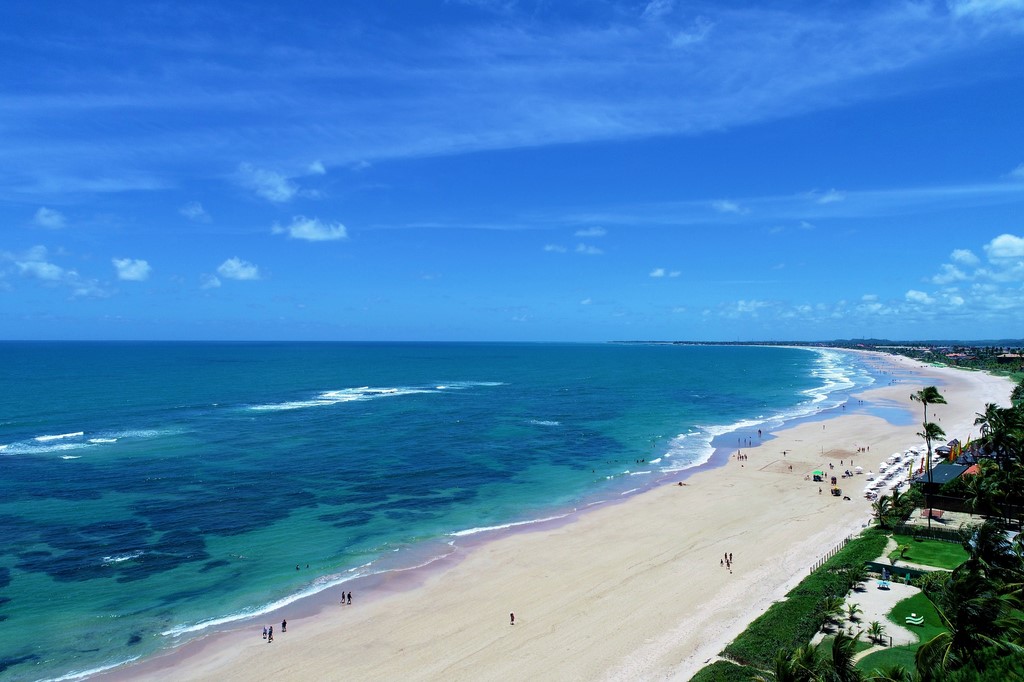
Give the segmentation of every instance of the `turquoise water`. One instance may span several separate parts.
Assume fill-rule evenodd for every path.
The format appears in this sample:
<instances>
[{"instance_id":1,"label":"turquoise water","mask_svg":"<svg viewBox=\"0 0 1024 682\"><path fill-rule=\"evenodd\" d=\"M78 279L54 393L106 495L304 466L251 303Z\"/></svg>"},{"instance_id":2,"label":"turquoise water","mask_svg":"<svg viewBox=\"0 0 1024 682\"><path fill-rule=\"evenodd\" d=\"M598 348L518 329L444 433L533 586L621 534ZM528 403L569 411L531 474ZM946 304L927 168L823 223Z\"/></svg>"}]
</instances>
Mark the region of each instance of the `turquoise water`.
<instances>
[{"instance_id":1,"label":"turquoise water","mask_svg":"<svg viewBox=\"0 0 1024 682\"><path fill-rule=\"evenodd\" d=\"M73 677L170 647L211 627L222 627L346 580L416 564L480 533L557 516L595 501L615 499L708 462L721 447L838 405L873 378L851 353L787 348L647 345L415 344L4 343L0 353L0 679L21 680Z\"/></svg>"}]
</instances>

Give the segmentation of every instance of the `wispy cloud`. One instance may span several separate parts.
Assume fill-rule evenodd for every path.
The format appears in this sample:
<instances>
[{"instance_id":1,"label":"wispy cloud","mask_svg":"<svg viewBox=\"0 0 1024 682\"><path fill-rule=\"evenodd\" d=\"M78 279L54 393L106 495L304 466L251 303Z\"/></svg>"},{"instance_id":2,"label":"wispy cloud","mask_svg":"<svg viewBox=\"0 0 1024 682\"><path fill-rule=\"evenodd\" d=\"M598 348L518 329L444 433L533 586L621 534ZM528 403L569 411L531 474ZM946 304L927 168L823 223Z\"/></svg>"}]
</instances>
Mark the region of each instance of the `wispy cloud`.
<instances>
[{"instance_id":1,"label":"wispy cloud","mask_svg":"<svg viewBox=\"0 0 1024 682\"><path fill-rule=\"evenodd\" d=\"M45 286L66 288L73 298L107 298L113 293L96 279L81 276L76 269L66 268L51 261L49 251L43 246L36 246L22 253L0 252L0 261L10 261L22 277L39 282Z\"/></svg>"},{"instance_id":2,"label":"wispy cloud","mask_svg":"<svg viewBox=\"0 0 1024 682\"><path fill-rule=\"evenodd\" d=\"M839 202L845 200L845 194L835 189L831 189L815 197L815 201L819 204L829 204Z\"/></svg>"},{"instance_id":3,"label":"wispy cloud","mask_svg":"<svg viewBox=\"0 0 1024 682\"><path fill-rule=\"evenodd\" d=\"M210 222L211 218L199 201L190 201L179 209L180 214L190 220L197 222Z\"/></svg>"},{"instance_id":4,"label":"wispy cloud","mask_svg":"<svg viewBox=\"0 0 1024 682\"><path fill-rule=\"evenodd\" d=\"M151 273L152 268L146 260L125 258L120 259L114 258L112 262L116 270L118 279L126 281L144 281L148 279Z\"/></svg>"},{"instance_id":5,"label":"wispy cloud","mask_svg":"<svg viewBox=\"0 0 1024 682\"><path fill-rule=\"evenodd\" d=\"M272 229L273 234L287 234L290 238L308 241L327 241L342 240L347 238L347 229L342 223L326 223L316 218L307 218L303 216L295 216L290 224L286 226L275 225Z\"/></svg>"},{"instance_id":6,"label":"wispy cloud","mask_svg":"<svg viewBox=\"0 0 1024 682\"><path fill-rule=\"evenodd\" d=\"M607 230L602 227L590 227L588 228L580 229L575 232L574 236L582 238L589 238L602 237L607 234Z\"/></svg>"},{"instance_id":7,"label":"wispy cloud","mask_svg":"<svg viewBox=\"0 0 1024 682\"><path fill-rule=\"evenodd\" d=\"M59 229L66 226L66 220L64 215L59 211L45 207L40 207L36 212L33 218L33 224L38 227L49 229Z\"/></svg>"},{"instance_id":8,"label":"wispy cloud","mask_svg":"<svg viewBox=\"0 0 1024 682\"><path fill-rule=\"evenodd\" d=\"M675 33L672 39L672 46L678 48L685 48L704 43L707 39L714 27L714 23L702 16L695 19L691 26Z\"/></svg>"},{"instance_id":9,"label":"wispy cloud","mask_svg":"<svg viewBox=\"0 0 1024 682\"><path fill-rule=\"evenodd\" d=\"M543 248L544 252L559 253L565 253L569 250L565 246L554 244L546 244Z\"/></svg>"},{"instance_id":10,"label":"wispy cloud","mask_svg":"<svg viewBox=\"0 0 1024 682\"><path fill-rule=\"evenodd\" d=\"M237 166L237 159L251 159L237 170L238 182L271 202L291 202L300 191L293 178L357 162L658 135L692 135L869 100L893 91L933 87L935 79L916 78L948 55L983 51L994 37L1020 31L1021 6L1017 0L963 0L949 4L909 2L783 7L704 5L699 17L666 0L654 0L639 7L608 3L571 17L553 4L489 3L503 8L500 20L486 13L469 16L449 30L432 23L400 32L354 31L325 22L321 40L304 42L287 31L257 38L236 30L226 42L197 38L191 14L163 14L161 23L123 30L93 30L104 22L70 21L52 28L46 53L48 88L11 87L3 94L6 162L0 173L0 192L122 191L131 188L174 186L181 175ZM140 43L164 66L159 79L136 76L117 66L138 58ZM204 15L206 33L214 36L246 23L241 10ZM716 47L681 60L678 49L712 41ZM128 128L108 125L112 112L121 113ZM81 55L101 48L106 60L82 60ZM37 51L26 50L25 68L32 68ZM936 79L955 77L935 68Z\"/></svg>"},{"instance_id":11,"label":"wispy cloud","mask_svg":"<svg viewBox=\"0 0 1024 682\"><path fill-rule=\"evenodd\" d=\"M232 257L224 261L217 269L217 274L226 279L245 281L257 280L260 279L260 273L257 266L249 262L236 257Z\"/></svg>"},{"instance_id":12,"label":"wispy cloud","mask_svg":"<svg viewBox=\"0 0 1024 682\"><path fill-rule=\"evenodd\" d=\"M604 254L603 250L595 246L582 243L578 243L575 250L579 254L595 256Z\"/></svg>"},{"instance_id":13,"label":"wispy cloud","mask_svg":"<svg viewBox=\"0 0 1024 682\"><path fill-rule=\"evenodd\" d=\"M252 191L266 200L277 203L290 202L299 192L299 187L283 174L273 171L256 167L248 163L241 163L238 168L236 176L240 185Z\"/></svg>"},{"instance_id":14,"label":"wispy cloud","mask_svg":"<svg viewBox=\"0 0 1024 682\"><path fill-rule=\"evenodd\" d=\"M733 214L741 215L749 212L749 209L746 209L736 202L728 200L719 200L712 203L713 208L720 213Z\"/></svg>"}]
</instances>

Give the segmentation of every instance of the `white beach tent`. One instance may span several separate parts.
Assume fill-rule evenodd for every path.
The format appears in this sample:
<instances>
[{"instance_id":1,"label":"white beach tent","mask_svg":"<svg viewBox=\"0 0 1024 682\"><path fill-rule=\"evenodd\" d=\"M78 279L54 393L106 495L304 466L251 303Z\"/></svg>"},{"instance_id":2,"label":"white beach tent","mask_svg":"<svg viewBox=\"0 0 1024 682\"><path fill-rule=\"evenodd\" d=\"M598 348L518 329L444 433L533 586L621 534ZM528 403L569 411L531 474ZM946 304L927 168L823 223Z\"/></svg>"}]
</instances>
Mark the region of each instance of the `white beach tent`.
<instances>
[{"instance_id":1,"label":"white beach tent","mask_svg":"<svg viewBox=\"0 0 1024 682\"><path fill-rule=\"evenodd\" d=\"M859 474L863 473L863 468L860 466L856 466L854 469L855 473Z\"/></svg>"}]
</instances>

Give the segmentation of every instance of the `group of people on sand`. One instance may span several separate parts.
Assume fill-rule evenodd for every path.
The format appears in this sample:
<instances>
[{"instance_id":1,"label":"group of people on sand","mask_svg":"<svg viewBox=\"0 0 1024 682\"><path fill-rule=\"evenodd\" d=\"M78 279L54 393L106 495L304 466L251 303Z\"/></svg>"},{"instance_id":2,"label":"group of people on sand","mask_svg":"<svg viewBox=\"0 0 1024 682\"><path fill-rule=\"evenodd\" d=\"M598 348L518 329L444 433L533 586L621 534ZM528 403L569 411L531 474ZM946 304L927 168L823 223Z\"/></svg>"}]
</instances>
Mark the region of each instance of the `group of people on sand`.
<instances>
[{"instance_id":1,"label":"group of people on sand","mask_svg":"<svg viewBox=\"0 0 1024 682\"><path fill-rule=\"evenodd\" d=\"M270 627L264 626L263 631L263 639L267 640L268 643L272 643L274 640L274 628L272 624ZM281 625L281 631L282 633L287 631L287 620L283 618Z\"/></svg>"},{"instance_id":2,"label":"group of people on sand","mask_svg":"<svg viewBox=\"0 0 1024 682\"><path fill-rule=\"evenodd\" d=\"M732 553L724 553L723 559L720 561L720 565L728 569L731 574L732 572L731 566L733 561L733 557Z\"/></svg>"}]
</instances>

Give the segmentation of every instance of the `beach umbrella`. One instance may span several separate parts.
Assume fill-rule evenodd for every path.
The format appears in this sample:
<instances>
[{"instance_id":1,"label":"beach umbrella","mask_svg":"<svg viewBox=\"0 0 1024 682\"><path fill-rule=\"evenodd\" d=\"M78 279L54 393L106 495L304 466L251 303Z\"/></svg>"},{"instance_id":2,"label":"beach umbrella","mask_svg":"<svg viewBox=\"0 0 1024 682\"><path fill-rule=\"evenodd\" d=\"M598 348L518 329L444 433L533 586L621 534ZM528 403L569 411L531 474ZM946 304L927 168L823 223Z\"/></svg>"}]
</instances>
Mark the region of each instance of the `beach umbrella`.
<instances>
[{"instance_id":1,"label":"beach umbrella","mask_svg":"<svg viewBox=\"0 0 1024 682\"><path fill-rule=\"evenodd\" d=\"M898 453L894 453L887 458L887 462L891 464L895 462L900 458L900 454Z\"/></svg>"},{"instance_id":2,"label":"beach umbrella","mask_svg":"<svg viewBox=\"0 0 1024 682\"><path fill-rule=\"evenodd\" d=\"M860 466L856 466L854 469L854 471L858 473L862 473L863 472L863 468Z\"/></svg>"}]
</instances>

